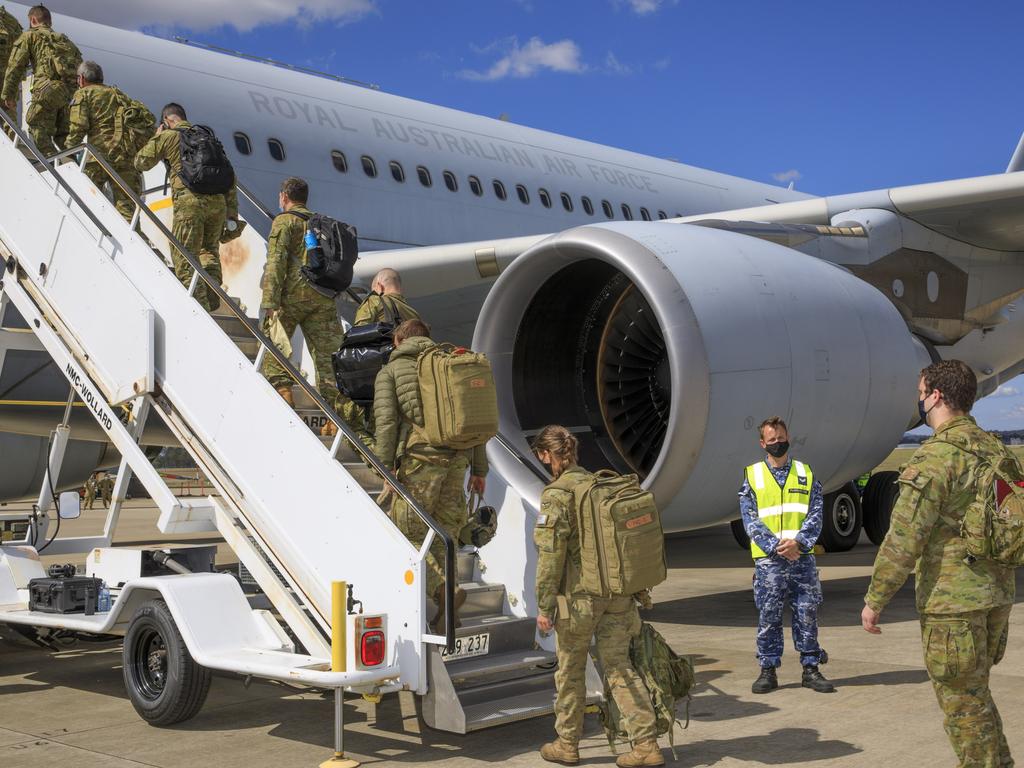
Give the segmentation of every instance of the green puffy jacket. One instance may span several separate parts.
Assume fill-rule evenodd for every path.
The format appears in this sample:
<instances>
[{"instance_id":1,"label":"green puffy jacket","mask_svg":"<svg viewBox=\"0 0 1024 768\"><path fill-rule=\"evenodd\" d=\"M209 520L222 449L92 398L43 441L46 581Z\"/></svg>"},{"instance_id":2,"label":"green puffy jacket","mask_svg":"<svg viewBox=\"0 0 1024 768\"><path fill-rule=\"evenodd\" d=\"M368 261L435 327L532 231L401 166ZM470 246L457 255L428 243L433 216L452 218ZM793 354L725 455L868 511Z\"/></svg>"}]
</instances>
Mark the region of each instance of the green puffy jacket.
<instances>
[{"instance_id":1,"label":"green puffy jacket","mask_svg":"<svg viewBox=\"0 0 1024 768\"><path fill-rule=\"evenodd\" d=\"M422 427L423 419L417 372L417 359L421 352L435 346L435 342L425 337L412 337L405 340L392 352L389 362L378 374L375 381L374 404L375 433L373 450L385 466L391 467L405 453L413 423ZM471 449L472 475L482 477L487 474L488 468L485 446L481 445ZM427 456L431 454L450 455L457 452L451 449L437 448L424 444L416 445L416 452Z\"/></svg>"}]
</instances>

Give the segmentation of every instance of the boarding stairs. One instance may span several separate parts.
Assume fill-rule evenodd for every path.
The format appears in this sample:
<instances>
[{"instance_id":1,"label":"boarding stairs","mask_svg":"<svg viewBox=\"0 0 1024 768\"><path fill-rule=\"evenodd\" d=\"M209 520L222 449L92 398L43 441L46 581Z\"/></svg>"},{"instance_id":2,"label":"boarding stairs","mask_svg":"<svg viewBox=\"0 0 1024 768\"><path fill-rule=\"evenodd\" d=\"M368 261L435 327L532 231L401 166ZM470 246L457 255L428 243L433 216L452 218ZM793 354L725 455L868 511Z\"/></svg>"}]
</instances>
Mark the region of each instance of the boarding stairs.
<instances>
[{"instance_id":1,"label":"boarding stairs","mask_svg":"<svg viewBox=\"0 0 1024 768\"><path fill-rule=\"evenodd\" d=\"M15 140L0 135L0 256L4 264L0 290L22 315L72 385L72 396L82 400L123 457L114 489L115 507L122 501L133 473L143 483L159 510L158 529L165 534L218 531L270 601L288 636L261 615L250 632L225 619L236 614L190 616L202 627L189 629L196 662L215 669L371 694L404 689L422 694L426 724L459 733L552 712L554 655L536 648L534 620L511 615L504 586L487 584L476 552L456 553L457 544L415 502L303 378L138 198L135 221L147 216L197 269L188 290L70 159L74 151L46 159L2 111L0 121L14 131ZM161 419L217 490L205 499L177 498L139 448L138 439L153 415ZM386 615L388 649L385 664L373 670L331 663L338 618L350 625L357 604L369 613ZM74 618L38 614L15 602L0 600L0 621L100 633L122 633L129 617L118 614L133 592L153 585L124 584L108 614ZM469 594L458 629L450 614L442 635L426 630L432 609L424 595L424 558L435 536L444 541L447 599L459 582ZM275 356L294 379L299 407L317 407L340 431L325 444L258 373L266 354ZM407 501L432 532L418 549L409 543L374 501L384 486ZM216 595L234 601L238 583L218 573L170 577L190 584L176 608L189 618L189 603ZM51 554L82 552L110 545L116 512L100 537L54 539ZM222 309L211 317L191 298L200 280L221 297ZM46 539L52 495L44 487L31 537L34 542ZM55 432L48 469L56 477L69 432L66 423ZM117 184L124 184L104 160L88 145L76 149L82 161L93 155ZM486 633L487 655L459 657L461 643L480 644ZM356 602L339 608L334 584L349 584ZM23 597L25 584L9 584Z\"/></svg>"}]
</instances>

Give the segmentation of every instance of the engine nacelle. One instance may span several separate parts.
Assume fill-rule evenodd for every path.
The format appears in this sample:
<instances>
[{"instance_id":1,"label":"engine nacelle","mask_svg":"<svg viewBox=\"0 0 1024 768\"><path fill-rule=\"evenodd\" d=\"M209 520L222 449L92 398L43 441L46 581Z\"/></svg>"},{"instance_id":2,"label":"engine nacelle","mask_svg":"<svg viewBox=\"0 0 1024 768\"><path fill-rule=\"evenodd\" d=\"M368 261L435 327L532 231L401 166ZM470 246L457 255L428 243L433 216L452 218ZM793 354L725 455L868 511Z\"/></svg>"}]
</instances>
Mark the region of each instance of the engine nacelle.
<instances>
[{"instance_id":1,"label":"engine nacelle","mask_svg":"<svg viewBox=\"0 0 1024 768\"><path fill-rule=\"evenodd\" d=\"M809 463L828 491L877 465L897 443L913 417L918 371L931 361L923 346L911 335L897 310L879 291L841 268L768 241L693 225L622 223L579 227L545 239L515 260L497 281L482 308L473 347L490 355L498 384L503 434L529 456L528 438L546 424L557 422L573 429L580 439L583 466L638 472L662 504L666 530L687 530L735 518L742 467L763 455L757 443L757 425L769 415L780 415L789 422L794 454ZM494 467L506 477L515 477L514 458L501 457Z\"/></svg>"}]
</instances>

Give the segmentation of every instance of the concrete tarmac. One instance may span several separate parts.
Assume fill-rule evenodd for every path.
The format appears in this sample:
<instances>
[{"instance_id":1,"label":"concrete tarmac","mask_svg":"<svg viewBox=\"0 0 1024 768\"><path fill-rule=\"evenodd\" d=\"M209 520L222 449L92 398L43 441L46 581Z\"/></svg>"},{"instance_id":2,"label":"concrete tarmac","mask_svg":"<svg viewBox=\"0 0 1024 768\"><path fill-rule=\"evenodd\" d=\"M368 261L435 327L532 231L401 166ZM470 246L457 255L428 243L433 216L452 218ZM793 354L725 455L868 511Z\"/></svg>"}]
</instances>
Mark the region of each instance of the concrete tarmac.
<instances>
[{"instance_id":1,"label":"concrete tarmac","mask_svg":"<svg viewBox=\"0 0 1024 768\"><path fill-rule=\"evenodd\" d=\"M754 656L755 611L751 591L751 562L725 526L669 539L669 580L655 592L656 606L646 615L678 651L696 657L698 685L690 706L690 728L676 733L678 760L670 763L681 766L952 766L957 763L943 731L940 712L925 673L911 584L906 586L883 616L883 635L871 637L860 628L859 615L876 549L865 540L851 552L818 558L825 590L820 637L832 660L823 670L839 687L834 695L819 694L800 688L800 666L788 643L778 691L758 697L749 691L758 670ZM137 716L124 694L119 643L81 644L60 652L0 641L0 767L31 768L64 764L82 768L125 768L142 765L162 768L231 767L312 768L331 755L333 706L332 700L256 681L246 689L238 678L215 677L205 708L192 720L167 730L148 727ZM477 766L498 762L513 766L544 765L535 750L554 735L551 716L462 736L430 731L418 719L412 694L391 695L375 706L355 697L346 700L347 752L367 764ZM1024 611L1013 613L1006 660L993 671L992 685L1013 751L1024 756ZM135 500L123 514L117 542L136 546L154 540L153 509ZM588 717L580 758L587 764L615 764L595 715ZM100 527L102 514L96 510L70 525L76 534Z\"/></svg>"}]
</instances>

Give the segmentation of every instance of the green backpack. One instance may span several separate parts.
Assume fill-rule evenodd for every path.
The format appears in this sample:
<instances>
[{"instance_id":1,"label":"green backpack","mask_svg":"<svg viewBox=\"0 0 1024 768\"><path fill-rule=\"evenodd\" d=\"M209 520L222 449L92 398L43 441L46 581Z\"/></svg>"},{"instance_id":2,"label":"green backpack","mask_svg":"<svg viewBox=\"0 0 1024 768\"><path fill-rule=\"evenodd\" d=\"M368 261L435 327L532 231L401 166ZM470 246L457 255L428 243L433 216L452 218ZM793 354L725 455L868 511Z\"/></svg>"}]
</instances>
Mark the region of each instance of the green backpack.
<instances>
[{"instance_id":1,"label":"green backpack","mask_svg":"<svg viewBox=\"0 0 1024 768\"><path fill-rule=\"evenodd\" d=\"M21 34L23 30L21 25L14 16L7 12L3 6L0 6L0 55L5 50L9 52L14 43ZM0 59L0 66L6 66L6 61Z\"/></svg>"},{"instance_id":2,"label":"green backpack","mask_svg":"<svg viewBox=\"0 0 1024 768\"><path fill-rule=\"evenodd\" d=\"M580 587L588 594L596 596L628 596L653 588L667 578L663 532L659 512L652 493L641 488L636 474L620 475L609 470L603 470L594 474L591 479L573 488L581 550Z\"/></svg>"},{"instance_id":3,"label":"green backpack","mask_svg":"<svg viewBox=\"0 0 1024 768\"><path fill-rule=\"evenodd\" d=\"M417 360L417 370L424 422L422 429L425 439L431 446L458 449L469 449L484 444L498 433L498 410L496 392L490 363L485 355L447 344L439 344L422 351Z\"/></svg>"},{"instance_id":4,"label":"green backpack","mask_svg":"<svg viewBox=\"0 0 1024 768\"><path fill-rule=\"evenodd\" d=\"M156 132L156 119L145 104L128 96L119 89L114 88L117 105L115 116L115 128L110 159L117 163L133 160L140 150Z\"/></svg>"},{"instance_id":5,"label":"green backpack","mask_svg":"<svg viewBox=\"0 0 1024 768\"><path fill-rule=\"evenodd\" d=\"M77 77L77 70L82 61L81 53L75 44L64 34L51 31L47 33L42 33L42 40L45 53L46 65L41 68L42 74L73 86Z\"/></svg>"},{"instance_id":6,"label":"green backpack","mask_svg":"<svg viewBox=\"0 0 1024 768\"><path fill-rule=\"evenodd\" d=\"M970 560L986 560L1008 567L1024 566L1024 472L1016 458L1000 444L1001 451L979 452L971 449L959 441L940 440L970 453L981 461L975 472L977 479L976 496L965 512L960 531Z\"/></svg>"},{"instance_id":7,"label":"green backpack","mask_svg":"<svg viewBox=\"0 0 1024 768\"><path fill-rule=\"evenodd\" d=\"M639 634L632 639L630 647L630 662L649 692L656 717L657 736L667 735L675 758L674 739L675 725L680 721L675 711L679 702L686 700L686 717L684 729L689 726L689 712L690 692L695 684L694 666L690 658L676 654L663 637L653 626L644 622ZM621 723L621 715L613 699L609 685L606 679L604 691L604 700L599 706L602 723L611 749L615 751L614 743L618 740L628 740L628 735Z\"/></svg>"}]
</instances>

